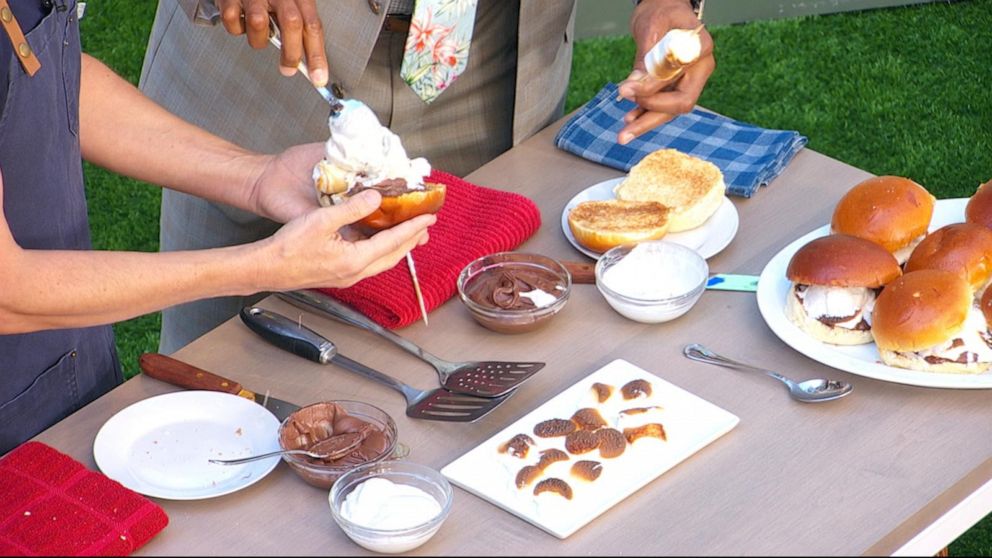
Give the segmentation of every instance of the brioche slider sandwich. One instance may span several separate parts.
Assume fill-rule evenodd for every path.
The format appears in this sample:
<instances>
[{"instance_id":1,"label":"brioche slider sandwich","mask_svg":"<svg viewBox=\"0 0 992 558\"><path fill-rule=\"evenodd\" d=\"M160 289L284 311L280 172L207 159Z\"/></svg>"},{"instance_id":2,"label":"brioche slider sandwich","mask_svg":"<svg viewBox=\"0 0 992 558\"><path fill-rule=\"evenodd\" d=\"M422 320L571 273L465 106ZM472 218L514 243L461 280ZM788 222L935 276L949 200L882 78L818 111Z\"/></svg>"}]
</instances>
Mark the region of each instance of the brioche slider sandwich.
<instances>
[{"instance_id":1,"label":"brioche slider sandwich","mask_svg":"<svg viewBox=\"0 0 992 558\"><path fill-rule=\"evenodd\" d=\"M851 188L836 205L831 222L832 232L851 235L866 239L881 245L895 256L900 265L904 263L914 248L926 234L933 214L935 199L926 189L909 179L895 176L879 176L864 181Z\"/></svg>"},{"instance_id":2,"label":"brioche slider sandwich","mask_svg":"<svg viewBox=\"0 0 992 558\"><path fill-rule=\"evenodd\" d=\"M669 232L680 232L701 226L715 213L722 203L725 196L726 188L722 173L716 165L673 149L661 149L647 155L630 170L627 177L615 187L614 193L617 200L632 201L656 201L670 209L670 221Z\"/></svg>"},{"instance_id":3,"label":"brioche slider sandwich","mask_svg":"<svg viewBox=\"0 0 992 558\"><path fill-rule=\"evenodd\" d=\"M992 180L989 181L979 186L979 187L969 200L966 206L965 213L965 218L966 222L975 223L986 227L992 230Z\"/></svg>"},{"instance_id":4,"label":"brioche slider sandwich","mask_svg":"<svg viewBox=\"0 0 992 558\"><path fill-rule=\"evenodd\" d=\"M992 336L989 332L987 313L978 305L974 304L973 294L967 282L952 272L941 270L920 270L910 272L886 286L876 303L873 315L872 334L883 362L891 366L921 371L971 374L983 372L992 364Z\"/></svg>"},{"instance_id":5,"label":"brioche slider sandwich","mask_svg":"<svg viewBox=\"0 0 992 558\"><path fill-rule=\"evenodd\" d=\"M382 196L381 207L359 223L376 230L387 228L421 214L437 212L444 203L445 185L425 182L425 178L431 173L431 167L425 158L409 158L397 135L381 125L373 112L365 104L359 104L329 118L330 137L326 143L325 157L314 167L313 176L319 202L326 207L340 202L364 190L373 189L379 191Z\"/></svg>"},{"instance_id":6,"label":"brioche slider sandwich","mask_svg":"<svg viewBox=\"0 0 992 558\"><path fill-rule=\"evenodd\" d=\"M815 239L798 249L788 264L786 276L793 284L786 303L786 316L800 329L822 342L839 345L858 345L872 342L872 310L881 287L899 277L902 272L893 255L873 242L847 235L830 235Z\"/></svg>"},{"instance_id":7,"label":"brioche slider sandwich","mask_svg":"<svg viewBox=\"0 0 992 558\"><path fill-rule=\"evenodd\" d=\"M992 231L979 224L965 222L947 225L936 230L925 237L915 248L903 268L908 272L924 269L941 269L955 273L967 281L977 300L981 298L992 279Z\"/></svg>"}]
</instances>

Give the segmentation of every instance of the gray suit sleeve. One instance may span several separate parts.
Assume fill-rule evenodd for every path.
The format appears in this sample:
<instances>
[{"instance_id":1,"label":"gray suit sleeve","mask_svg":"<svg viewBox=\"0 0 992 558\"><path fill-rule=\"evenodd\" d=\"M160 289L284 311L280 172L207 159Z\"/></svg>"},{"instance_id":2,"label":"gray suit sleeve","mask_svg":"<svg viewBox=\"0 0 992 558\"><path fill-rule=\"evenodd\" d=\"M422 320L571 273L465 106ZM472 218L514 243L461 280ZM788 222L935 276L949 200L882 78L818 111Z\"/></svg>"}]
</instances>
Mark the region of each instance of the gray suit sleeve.
<instances>
[{"instance_id":1,"label":"gray suit sleeve","mask_svg":"<svg viewBox=\"0 0 992 558\"><path fill-rule=\"evenodd\" d=\"M216 24L219 19L219 12L215 4L214 0L176 0L191 22L198 24L211 25Z\"/></svg>"}]
</instances>

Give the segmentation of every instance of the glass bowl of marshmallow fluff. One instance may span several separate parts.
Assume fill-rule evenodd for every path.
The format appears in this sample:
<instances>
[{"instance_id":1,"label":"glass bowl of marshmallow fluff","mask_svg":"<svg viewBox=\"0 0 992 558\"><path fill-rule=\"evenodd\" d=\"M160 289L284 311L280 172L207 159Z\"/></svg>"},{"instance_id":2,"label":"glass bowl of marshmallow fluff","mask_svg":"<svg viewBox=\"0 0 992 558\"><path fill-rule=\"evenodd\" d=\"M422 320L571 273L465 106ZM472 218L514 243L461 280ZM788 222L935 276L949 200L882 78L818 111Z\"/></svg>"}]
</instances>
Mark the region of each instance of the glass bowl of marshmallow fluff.
<instances>
[{"instance_id":1,"label":"glass bowl of marshmallow fluff","mask_svg":"<svg viewBox=\"0 0 992 558\"><path fill-rule=\"evenodd\" d=\"M441 473L427 466L404 460L395 460L367 464L356 468L341 476L332 486L329 496L330 507L335 521L348 537L364 548L379 553L403 553L418 547L428 541L439 529L450 513L453 497L452 487Z\"/></svg>"},{"instance_id":2,"label":"glass bowl of marshmallow fluff","mask_svg":"<svg viewBox=\"0 0 992 558\"><path fill-rule=\"evenodd\" d=\"M595 267L596 285L610 306L620 314L632 320L644 323L657 323L669 321L682 316L694 306L704 291L709 277L709 269L706 260L694 250L682 245L662 240L615 247L606 252L599 258Z\"/></svg>"},{"instance_id":3,"label":"glass bowl of marshmallow fluff","mask_svg":"<svg viewBox=\"0 0 992 558\"><path fill-rule=\"evenodd\" d=\"M542 255L522 252L501 252L481 257L468 264L460 273L457 282L459 297L476 321L486 328L502 333L522 333L532 331L543 326L565 306L571 291L571 275L559 261Z\"/></svg>"}]
</instances>

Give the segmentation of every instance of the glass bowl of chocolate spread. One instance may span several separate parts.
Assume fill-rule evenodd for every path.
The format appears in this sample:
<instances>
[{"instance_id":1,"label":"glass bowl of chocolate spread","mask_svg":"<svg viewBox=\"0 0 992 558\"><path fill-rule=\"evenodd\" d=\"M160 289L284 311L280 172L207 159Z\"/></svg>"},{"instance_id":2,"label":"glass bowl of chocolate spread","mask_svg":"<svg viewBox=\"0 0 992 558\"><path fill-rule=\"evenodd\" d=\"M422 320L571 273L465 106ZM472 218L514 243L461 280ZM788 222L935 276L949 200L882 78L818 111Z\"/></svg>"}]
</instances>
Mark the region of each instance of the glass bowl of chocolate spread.
<instances>
[{"instance_id":1,"label":"glass bowl of chocolate spread","mask_svg":"<svg viewBox=\"0 0 992 558\"><path fill-rule=\"evenodd\" d=\"M543 326L566 305L571 289L571 275L557 260L542 255L520 252L502 252L481 257L467 265L460 273L457 283L460 298L475 320L487 328L502 333L520 333L532 331Z\"/></svg>"}]
</instances>

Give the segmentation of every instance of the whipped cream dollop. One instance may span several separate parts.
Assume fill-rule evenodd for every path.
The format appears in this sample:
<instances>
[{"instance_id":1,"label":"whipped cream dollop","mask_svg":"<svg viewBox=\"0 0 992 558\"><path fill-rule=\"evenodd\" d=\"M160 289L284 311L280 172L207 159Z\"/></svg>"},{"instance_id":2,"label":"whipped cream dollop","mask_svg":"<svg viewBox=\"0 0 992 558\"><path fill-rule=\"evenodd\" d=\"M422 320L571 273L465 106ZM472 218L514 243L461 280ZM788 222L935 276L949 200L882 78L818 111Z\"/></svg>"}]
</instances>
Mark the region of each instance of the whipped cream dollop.
<instances>
[{"instance_id":1,"label":"whipped cream dollop","mask_svg":"<svg viewBox=\"0 0 992 558\"><path fill-rule=\"evenodd\" d=\"M423 490L414 486L395 483L387 479L377 477L362 482L347 496L340 510L341 515L353 523L372 529L395 530L408 529L426 523L441 513L441 505L435 498Z\"/></svg>"},{"instance_id":2,"label":"whipped cream dollop","mask_svg":"<svg viewBox=\"0 0 992 558\"><path fill-rule=\"evenodd\" d=\"M853 287L849 288L814 285L809 285L805 290L798 294L807 313L815 319L828 318L849 318L842 321L833 321L831 325L848 329L854 329L863 319L871 326L871 316L876 298L875 290L863 287Z\"/></svg>"},{"instance_id":3,"label":"whipped cream dollop","mask_svg":"<svg viewBox=\"0 0 992 558\"><path fill-rule=\"evenodd\" d=\"M373 111L362 102L349 105L338 114L329 118L330 137L326 143L325 163L335 168L341 174L349 189L358 186L369 187L390 179L405 179L408 190L424 190L424 178L431 173L431 166L425 158L409 158L398 136L387 128L381 125ZM314 171L314 180L318 180L321 164Z\"/></svg>"}]
</instances>

